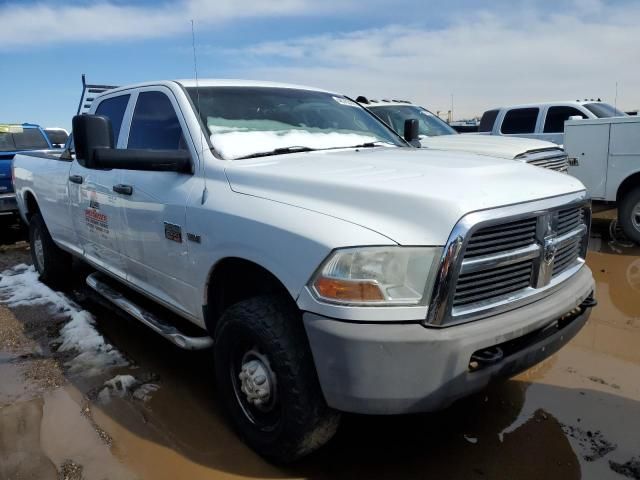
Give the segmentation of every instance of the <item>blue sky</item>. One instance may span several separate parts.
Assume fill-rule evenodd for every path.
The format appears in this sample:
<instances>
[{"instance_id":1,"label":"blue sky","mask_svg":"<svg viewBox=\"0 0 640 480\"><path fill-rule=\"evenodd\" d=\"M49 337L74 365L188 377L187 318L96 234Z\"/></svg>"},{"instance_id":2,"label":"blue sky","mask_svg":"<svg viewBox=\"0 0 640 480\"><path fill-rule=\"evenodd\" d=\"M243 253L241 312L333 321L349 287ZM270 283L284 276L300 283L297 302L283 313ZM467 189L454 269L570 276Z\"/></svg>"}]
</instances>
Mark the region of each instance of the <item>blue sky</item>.
<instances>
[{"instance_id":1,"label":"blue sky","mask_svg":"<svg viewBox=\"0 0 640 480\"><path fill-rule=\"evenodd\" d=\"M190 19L195 19L199 77L236 77L285 81L315 85L353 95L409 98L434 110L447 110L454 95L454 117L468 117L502 104L602 96L613 104L618 81L618 105L627 109L640 109L640 49L637 44L640 21L640 1L566 0L552 2L512 1L344 0L247 0L101 1L76 0L54 1L0 1L0 99L2 107L0 122L35 122L47 126L69 127L79 99L81 72L93 83L122 84L155 79L193 77Z\"/></svg>"}]
</instances>

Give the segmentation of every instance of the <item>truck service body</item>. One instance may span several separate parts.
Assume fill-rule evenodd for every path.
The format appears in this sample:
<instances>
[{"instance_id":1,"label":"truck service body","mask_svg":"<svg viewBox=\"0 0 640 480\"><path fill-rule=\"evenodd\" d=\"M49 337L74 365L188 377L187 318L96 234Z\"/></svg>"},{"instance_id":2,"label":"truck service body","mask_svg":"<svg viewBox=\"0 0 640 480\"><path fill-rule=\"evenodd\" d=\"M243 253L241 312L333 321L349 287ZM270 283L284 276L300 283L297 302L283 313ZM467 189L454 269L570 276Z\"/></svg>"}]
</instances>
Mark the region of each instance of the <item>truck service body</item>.
<instances>
[{"instance_id":1,"label":"truck service body","mask_svg":"<svg viewBox=\"0 0 640 480\"><path fill-rule=\"evenodd\" d=\"M545 358L566 343L585 324L593 304L594 281L585 261L591 207L582 183L568 176L518 162L458 152L412 148L377 118L344 96L309 87L237 80L153 81L106 91L95 99L88 116L74 117L75 155L23 154L15 158L15 182L20 212L29 224L34 262L44 280L53 280L70 253L95 267L103 278L86 280L108 297L120 284L135 290L202 328L202 338L212 338L218 392L240 436L262 455L274 461L291 461L318 448L335 433L340 411L374 414L397 414L435 410L485 386L492 378L512 375ZM170 334L156 324L150 326L181 346L211 345ZM103 144L87 140L96 127Z\"/></svg>"},{"instance_id":2,"label":"truck service body","mask_svg":"<svg viewBox=\"0 0 640 480\"><path fill-rule=\"evenodd\" d=\"M594 119L569 120L565 124L565 146L570 158L569 173L583 182L592 200L617 204L618 220L626 235L640 245L640 116L621 116Z\"/></svg>"}]
</instances>

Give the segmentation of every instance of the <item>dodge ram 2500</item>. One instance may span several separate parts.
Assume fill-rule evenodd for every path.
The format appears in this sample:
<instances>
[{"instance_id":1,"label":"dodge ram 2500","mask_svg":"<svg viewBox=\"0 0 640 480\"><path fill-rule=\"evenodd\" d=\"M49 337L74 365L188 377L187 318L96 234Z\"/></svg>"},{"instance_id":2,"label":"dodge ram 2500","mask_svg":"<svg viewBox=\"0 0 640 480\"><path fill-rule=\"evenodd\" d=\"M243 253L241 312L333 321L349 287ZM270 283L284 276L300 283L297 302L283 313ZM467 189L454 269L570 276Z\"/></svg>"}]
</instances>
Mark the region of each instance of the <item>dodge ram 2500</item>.
<instances>
[{"instance_id":1,"label":"dodge ram 2500","mask_svg":"<svg viewBox=\"0 0 640 480\"><path fill-rule=\"evenodd\" d=\"M342 95L308 87L235 80L189 80L146 83L109 90L97 97L88 114L73 117L74 153L18 155L15 160L15 183L20 211L29 226L34 263L43 280L53 283L67 279L70 257L78 257L96 269L85 279L90 287L178 346L193 349L213 347L217 393L240 437L271 461L292 461L320 447L334 435L342 412L389 415L436 410L487 385L494 378L510 377L549 356L573 337L585 323L594 304L592 275L585 263L591 209L584 187L576 178L517 162L457 152L412 148L398 135L371 113ZM137 303L133 290L192 323L199 331L189 332Z\"/></svg>"}]
</instances>

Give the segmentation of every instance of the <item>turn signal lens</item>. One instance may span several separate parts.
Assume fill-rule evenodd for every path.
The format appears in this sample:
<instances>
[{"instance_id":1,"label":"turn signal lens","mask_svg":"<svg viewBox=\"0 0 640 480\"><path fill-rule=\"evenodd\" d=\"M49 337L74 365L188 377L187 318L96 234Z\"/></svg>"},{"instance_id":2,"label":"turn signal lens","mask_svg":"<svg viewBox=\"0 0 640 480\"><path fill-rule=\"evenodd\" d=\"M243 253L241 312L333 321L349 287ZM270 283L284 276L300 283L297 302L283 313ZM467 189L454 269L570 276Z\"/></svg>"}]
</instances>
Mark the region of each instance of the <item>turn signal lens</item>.
<instances>
[{"instance_id":1,"label":"turn signal lens","mask_svg":"<svg viewBox=\"0 0 640 480\"><path fill-rule=\"evenodd\" d=\"M383 301L384 297L380 289L376 283L368 281L353 281L321 277L316 280L314 286L317 293L324 298L345 301L358 301L362 302Z\"/></svg>"}]
</instances>

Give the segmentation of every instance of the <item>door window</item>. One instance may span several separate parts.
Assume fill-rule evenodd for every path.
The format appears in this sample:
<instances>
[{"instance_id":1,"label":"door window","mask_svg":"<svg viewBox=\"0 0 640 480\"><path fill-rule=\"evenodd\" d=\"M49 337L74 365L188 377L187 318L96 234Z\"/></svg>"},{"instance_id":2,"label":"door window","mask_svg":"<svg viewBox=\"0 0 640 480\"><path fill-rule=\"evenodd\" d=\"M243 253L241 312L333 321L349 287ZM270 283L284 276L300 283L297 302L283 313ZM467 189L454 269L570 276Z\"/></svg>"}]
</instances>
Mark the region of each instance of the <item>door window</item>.
<instances>
[{"instance_id":1,"label":"door window","mask_svg":"<svg viewBox=\"0 0 640 480\"><path fill-rule=\"evenodd\" d=\"M166 94L158 91L147 91L139 94L133 116L129 135L128 148L135 149L181 150L186 148L180 123L173 106Z\"/></svg>"},{"instance_id":2,"label":"door window","mask_svg":"<svg viewBox=\"0 0 640 480\"><path fill-rule=\"evenodd\" d=\"M492 110L484 112L481 119L478 129L479 132L492 132L495 121L500 111L496 109L497 110Z\"/></svg>"},{"instance_id":3,"label":"door window","mask_svg":"<svg viewBox=\"0 0 640 480\"><path fill-rule=\"evenodd\" d=\"M586 119L586 116L576 108L568 106L553 106L548 109L544 126L544 133L564 133L564 122L569 119L570 116L579 116Z\"/></svg>"},{"instance_id":4,"label":"door window","mask_svg":"<svg viewBox=\"0 0 640 480\"><path fill-rule=\"evenodd\" d=\"M108 117L111 121L113 134L113 145L117 147L117 143L124 115L129 100L130 94L108 98L100 102L95 112L96 115L100 115Z\"/></svg>"},{"instance_id":5,"label":"door window","mask_svg":"<svg viewBox=\"0 0 640 480\"><path fill-rule=\"evenodd\" d=\"M502 134L530 134L535 132L535 128L539 111L539 108L519 108L508 111L502 123L501 130Z\"/></svg>"}]
</instances>

